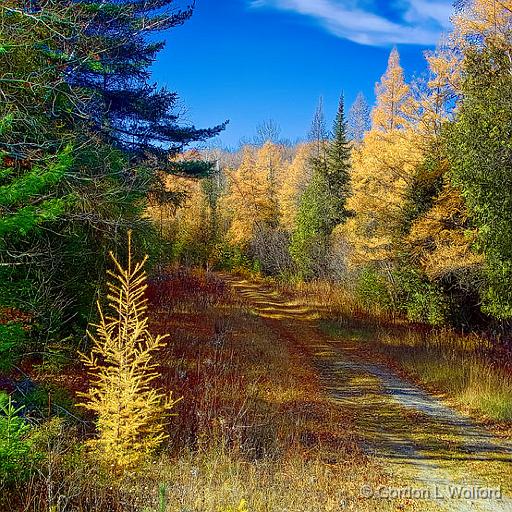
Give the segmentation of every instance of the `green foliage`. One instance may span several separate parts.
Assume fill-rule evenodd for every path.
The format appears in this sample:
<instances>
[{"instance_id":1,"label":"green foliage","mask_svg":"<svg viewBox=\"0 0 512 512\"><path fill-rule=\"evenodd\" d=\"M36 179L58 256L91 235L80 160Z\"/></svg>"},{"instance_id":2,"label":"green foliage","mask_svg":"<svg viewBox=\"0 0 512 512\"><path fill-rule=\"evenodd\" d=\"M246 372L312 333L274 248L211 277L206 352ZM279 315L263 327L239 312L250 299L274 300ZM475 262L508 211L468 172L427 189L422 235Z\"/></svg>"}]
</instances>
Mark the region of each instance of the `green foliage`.
<instances>
[{"instance_id":1,"label":"green foliage","mask_svg":"<svg viewBox=\"0 0 512 512\"><path fill-rule=\"evenodd\" d=\"M315 147L309 161L312 172L312 178L301 197L296 222L296 228L292 236L290 252L301 278L308 279L325 276L330 243L329 237L336 226L345 221L348 216L345 206L349 193L351 146L348 140L343 96L340 100L337 116L334 125L332 140L327 140L324 131L322 106L320 105L313 122L312 132Z\"/></svg>"},{"instance_id":2,"label":"green foliage","mask_svg":"<svg viewBox=\"0 0 512 512\"><path fill-rule=\"evenodd\" d=\"M390 310L392 305L392 299L389 290L388 282L384 276L374 267L369 266L362 269L357 278L355 291L358 301L366 308L370 310L376 309L384 311Z\"/></svg>"},{"instance_id":3,"label":"green foliage","mask_svg":"<svg viewBox=\"0 0 512 512\"><path fill-rule=\"evenodd\" d=\"M35 228L46 222L54 221L63 213L70 198L47 198L51 188L56 186L61 181L72 165L72 147L68 146L55 158L51 159L48 165L40 166L35 166L26 171L8 168L0 169L0 236L3 238L8 235L23 237ZM4 126L0 128L0 132L10 123L3 119Z\"/></svg>"},{"instance_id":4,"label":"green foliage","mask_svg":"<svg viewBox=\"0 0 512 512\"><path fill-rule=\"evenodd\" d=\"M417 322L428 323L435 326L443 325L446 321L448 310L448 305L442 290L413 268L405 267L393 272L393 278L394 287L393 292L396 297L395 302L399 310L405 312L409 320Z\"/></svg>"},{"instance_id":5,"label":"green foliage","mask_svg":"<svg viewBox=\"0 0 512 512\"><path fill-rule=\"evenodd\" d=\"M348 213L345 208L350 189L349 185L350 181L351 157L352 146L348 139L347 130L347 124L345 118L344 98L341 96L336 119L334 124L333 137L329 143L327 149L327 168L326 179L329 192L329 201L327 209L330 217L327 221L328 228L330 232L339 224L346 220Z\"/></svg>"},{"instance_id":6,"label":"green foliage","mask_svg":"<svg viewBox=\"0 0 512 512\"><path fill-rule=\"evenodd\" d=\"M389 271L384 274L382 270L374 267L366 267L361 270L357 278L355 292L358 302L370 311L389 312L394 311L404 313L410 321L425 323L436 326L445 324L449 311L448 303L442 289L430 281L413 267L403 266L403 267Z\"/></svg>"},{"instance_id":7,"label":"green foliage","mask_svg":"<svg viewBox=\"0 0 512 512\"><path fill-rule=\"evenodd\" d=\"M439 154L438 150L432 147L427 154L425 160L418 166L412 181L408 187L406 192L405 203L403 208L401 232L402 236L409 233L412 223L417 219L430 210L434 203L435 198L438 196L442 189L443 183L443 176L446 171L446 161Z\"/></svg>"},{"instance_id":8,"label":"green foliage","mask_svg":"<svg viewBox=\"0 0 512 512\"><path fill-rule=\"evenodd\" d=\"M326 257L328 249L329 225L328 221L332 216L333 212L329 209L330 204L328 200L329 196L328 184L324 175L319 172L315 172L310 183L301 197L296 222L297 226L292 236L290 247L290 253L301 278L308 279L321 276L326 265Z\"/></svg>"},{"instance_id":9,"label":"green foliage","mask_svg":"<svg viewBox=\"0 0 512 512\"><path fill-rule=\"evenodd\" d=\"M76 412L73 400L68 391L53 384L43 384L38 386L26 393L22 401L24 406L31 410L36 409L41 416L59 416L66 417L69 412L76 414Z\"/></svg>"},{"instance_id":10,"label":"green foliage","mask_svg":"<svg viewBox=\"0 0 512 512\"><path fill-rule=\"evenodd\" d=\"M4 208L22 202L26 202L45 191L49 187L57 184L72 165L72 160L71 155L72 151L72 147L67 147L58 156L55 163L51 164L47 169L42 169L36 166L22 175L11 183L7 185L0 186L0 207Z\"/></svg>"},{"instance_id":11,"label":"green foliage","mask_svg":"<svg viewBox=\"0 0 512 512\"><path fill-rule=\"evenodd\" d=\"M260 270L258 261L253 261L250 257L245 254L242 249L237 246L233 246L226 244L220 244L215 251L217 253L216 262L216 269L230 270L235 272L246 271L258 273Z\"/></svg>"},{"instance_id":12,"label":"green foliage","mask_svg":"<svg viewBox=\"0 0 512 512\"><path fill-rule=\"evenodd\" d=\"M31 429L29 425L19 415L23 408L16 408L11 399L7 394L0 392L0 485L7 485L17 483L27 478L30 473L32 462L34 461L35 455L32 451L31 443L28 437Z\"/></svg>"},{"instance_id":13,"label":"green foliage","mask_svg":"<svg viewBox=\"0 0 512 512\"><path fill-rule=\"evenodd\" d=\"M461 190L471 215L479 231L479 249L484 253L486 261L486 281L483 292L484 311L500 319L512 318L512 176L509 163L512 159L512 146L510 135L512 128L512 76L510 72L509 48L503 48L489 40L484 48L473 51L466 56L464 80L462 89L464 98L457 119L447 130L447 145L453 169L452 174L454 184Z\"/></svg>"},{"instance_id":14,"label":"green foliage","mask_svg":"<svg viewBox=\"0 0 512 512\"><path fill-rule=\"evenodd\" d=\"M23 345L26 339L26 333L21 324L17 323L10 323L6 324L0 324L0 371L8 371L16 361Z\"/></svg>"}]
</instances>

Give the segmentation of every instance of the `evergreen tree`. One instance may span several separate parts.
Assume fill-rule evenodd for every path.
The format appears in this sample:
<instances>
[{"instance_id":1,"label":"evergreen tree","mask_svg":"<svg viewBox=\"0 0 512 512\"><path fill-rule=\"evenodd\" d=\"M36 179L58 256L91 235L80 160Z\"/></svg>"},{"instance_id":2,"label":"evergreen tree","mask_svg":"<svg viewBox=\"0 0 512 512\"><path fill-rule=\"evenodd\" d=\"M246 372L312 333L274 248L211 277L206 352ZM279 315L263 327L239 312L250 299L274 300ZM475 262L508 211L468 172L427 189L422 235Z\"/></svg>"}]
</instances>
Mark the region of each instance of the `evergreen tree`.
<instances>
[{"instance_id":1,"label":"evergreen tree","mask_svg":"<svg viewBox=\"0 0 512 512\"><path fill-rule=\"evenodd\" d=\"M329 225L328 220L333 217L334 212L329 209L331 204L328 184L323 174L316 171L300 199L296 222L296 227L291 238L290 252L299 274L302 279L310 279L325 276L327 267L327 261L329 242Z\"/></svg>"},{"instance_id":2,"label":"evergreen tree","mask_svg":"<svg viewBox=\"0 0 512 512\"><path fill-rule=\"evenodd\" d=\"M485 255L486 281L483 291L484 307L485 311L500 319L512 318L512 288L510 284L512 277L512 177L510 170L512 151L510 144L510 135L512 128L512 80L510 60L510 47L496 39L489 37L484 48L467 49L465 57L465 69L462 90L464 98L456 122L448 128L448 147L454 184L461 190L472 218L478 229L478 247Z\"/></svg>"},{"instance_id":3,"label":"evergreen tree","mask_svg":"<svg viewBox=\"0 0 512 512\"><path fill-rule=\"evenodd\" d=\"M217 134L222 127L200 130L182 125L176 110L177 94L155 88L150 81L150 66L164 44L154 42L155 33L178 26L190 17L192 10L177 11L172 0L115 0L103 2L46 0L42 2L8 0L0 3L0 65L2 69L0 119L11 119L9 129L0 133L0 147L5 169L10 170L2 185L15 186L17 180L25 186L46 183L47 187L35 188L27 203L14 203L3 211L3 225L11 231L22 221L40 228L28 230L22 237L9 236L3 239L0 251L4 284L11 289L27 290L26 294L19 292L16 297L25 300L24 309L31 312L45 342L62 337L62 327L74 332L89 320L94 295L103 281L105 260L110 250L120 251L126 229L133 228L138 241L145 240L149 249L155 250L151 224L144 216L148 193L158 176L157 169L192 174L208 172L208 164L183 163L171 158L187 144ZM57 176L55 163L62 159L64 147L70 147L69 165L63 174ZM37 212L33 219L19 216L28 211ZM1 298L0 304L9 302L10 298ZM63 202L70 208L63 212Z\"/></svg>"},{"instance_id":4,"label":"evergreen tree","mask_svg":"<svg viewBox=\"0 0 512 512\"><path fill-rule=\"evenodd\" d=\"M346 203L349 193L349 189L351 162L351 146L347 136L347 124L345 118L344 99L342 95L339 102L337 115L334 123L332 140L329 142L327 150L327 181L331 205L326 210L331 211L335 214L328 221L328 231L332 231L336 225L342 223L347 216L347 212L345 208Z\"/></svg>"},{"instance_id":5,"label":"evergreen tree","mask_svg":"<svg viewBox=\"0 0 512 512\"><path fill-rule=\"evenodd\" d=\"M0 369L7 369L22 351L22 343L26 341L27 321L33 312L27 305L35 290L31 282L27 280L27 270L24 263L35 264L34 247L24 241L29 240L43 228L55 223L65 212L70 202L71 197L64 197L58 193L58 188L72 164L72 147L67 147L56 156L40 159L39 165L25 168L7 154L0 154L0 343ZM12 116L8 116L0 121L0 137L10 130ZM9 315L4 315L4 308L8 308ZM12 251L13 246L17 248L20 252Z\"/></svg>"},{"instance_id":6,"label":"evergreen tree","mask_svg":"<svg viewBox=\"0 0 512 512\"><path fill-rule=\"evenodd\" d=\"M70 82L93 92L93 99L88 106L88 112L94 127L111 142L137 157L145 158L149 154L159 157L160 163L168 160L168 155L178 154L187 145L193 142L203 141L216 135L223 129L224 125L211 129L197 129L192 126L179 125L179 115L176 108L178 98L177 94L149 83L149 69L159 51L164 47L164 43L153 41L157 33L180 26L192 16L192 9L180 10L175 8L175 0L122 0L97 4L79 3L80 17L90 25L84 43L89 51L93 50L98 57L94 65L78 66L71 75Z\"/></svg>"},{"instance_id":7,"label":"evergreen tree","mask_svg":"<svg viewBox=\"0 0 512 512\"><path fill-rule=\"evenodd\" d=\"M327 270L331 236L333 229L347 217L345 206L349 191L351 146L347 139L343 96L340 101L333 131L333 138L329 141L326 130L321 100L313 120L310 136L312 146L309 162L311 169L311 179L300 199L295 230L292 236L290 251L301 276L305 278L319 277L326 274Z\"/></svg>"},{"instance_id":8,"label":"evergreen tree","mask_svg":"<svg viewBox=\"0 0 512 512\"><path fill-rule=\"evenodd\" d=\"M365 96L360 92L357 96L355 102L351 107L348 116L347 127L348 125L347 134L348 138L356 143L362 143L365 133L370 130L371 126L370 107L367 102Z\"/></svg>"}]
</instances>

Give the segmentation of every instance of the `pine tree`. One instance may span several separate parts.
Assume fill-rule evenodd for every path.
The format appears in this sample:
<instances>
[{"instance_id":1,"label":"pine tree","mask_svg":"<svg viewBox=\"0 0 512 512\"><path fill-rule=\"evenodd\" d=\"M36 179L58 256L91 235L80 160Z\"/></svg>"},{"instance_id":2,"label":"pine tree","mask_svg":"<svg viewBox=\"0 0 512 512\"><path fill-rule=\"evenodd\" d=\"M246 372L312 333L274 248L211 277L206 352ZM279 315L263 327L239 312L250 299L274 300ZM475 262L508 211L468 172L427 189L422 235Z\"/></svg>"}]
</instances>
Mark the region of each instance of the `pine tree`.
<instances>
[{"instance_id":1,"label":"pine tree","mask_svg":"<svg viewBox=\"0 0 512 512\"><path fill-rule=\"evenodd\" d=\"M3 155L3 168L0 168L0 247L8 239L18 239L26 236L37 227L45 223L54 221L63 214L66 204L66 198L57 196L55 189L72 166L72 147L67 147L56 156L45 161L41 158L41 164L37 166L29 165L25 168L7 155ZM0 121L0 139L10 128L12 117L8 116Z\"/></svg>"},{"instance_id":2,"label":"pine tree","mask_svg":"<svg viewBox=\"0 0 512 512\"><path fill-rule=\"evenodd\" d=\"M371 127L371 118L370 107L367 102L365 96L360 92L357 96L355 102L351 107L348 116L348 120L347 124L348 128L347 133L348 139L358 144L362 142L365 134Z\"/></svg>"},{"instance_id":3,"label":"pine tree","mask_svg":"<svg viewBox=\"0 0 512 512\"><path fill-rule=\"evenodd\" d=\"M128 237L128 263L126 270L111 253L116 270L108 274L115 280L108 284L111 313L106 316L98 302L100 321L95 327L96 335L88 333L93 343L91 355L81 354L82 361L88 367L91 378L91 386L87 393L80 394L87 400L81 405L96 414L99 437L90 443L98 459L108 467L113 465L116 471L134 467L155 450L167 438L164 420L177 401L152 386L157 376L154 354L165 344L166 336L153 337L148 330L147 301L144 295L146 288L146 275L143 268L147 258L136 264L132 264L131 236L129 232Z\"/></svg>"},{"instance_id":4,"label":"pine tree","mask_svg":"<svg viewBox=\"0 0 512 512\"><path fill-rule=\"evenodd\" d=\"M71 2L67 8L75 26L75 39L62 39L51 50L59 54L65 63L66 80L72 90L87 91L80 115L87 118L86 127L106 142L124 150L134 158L148 160L148 156L156 157L161 169L169 161L169 157L177 154L191 143L205 140L214 136L224 129L225 124L209 129L199 129L181 124L177 106L178 94L150 83L150 67L166 43L155 41L157 34L177 27L189 20L193 13L193 7L177 9L175 0L113 0L102 2ZM49 6L58 7L61 2L56 1Z\"/></svg>"}]
</instances>

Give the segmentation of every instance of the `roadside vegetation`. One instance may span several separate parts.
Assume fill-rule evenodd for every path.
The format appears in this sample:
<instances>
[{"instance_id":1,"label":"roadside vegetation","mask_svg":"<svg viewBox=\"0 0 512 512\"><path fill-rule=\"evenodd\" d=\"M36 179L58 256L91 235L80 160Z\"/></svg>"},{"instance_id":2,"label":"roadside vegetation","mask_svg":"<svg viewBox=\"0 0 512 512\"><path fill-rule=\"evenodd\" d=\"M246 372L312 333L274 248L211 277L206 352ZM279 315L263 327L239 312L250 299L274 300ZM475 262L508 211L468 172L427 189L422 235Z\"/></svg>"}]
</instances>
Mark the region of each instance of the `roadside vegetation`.
<instances>
[{"instance_id":1,"label":"roadside vegetation","mask_svg":"<svg viewBox=\"0 0 512 512\"><path fill-rule=\"evenodd\" d=\"M354 511L420 508L420 503L369 500L360 495L361 486L388 483L394 479L363 449L365 440L353 409L328 396L313 341L280 330L278 320L291 321L289 304L278 303L280 294L288 298L316 342L316 321L333 340L382 361L463 410L510 434L512 419L511 323L512 319L512 180L510 171L512 4L490 0L458 1L451 32L427 58L427 77L407 83L397 48L391 52L386 70L376 88L376 104L371 108L360 94L349 110L342 94L330 130L320 99L308 136L297 145L281 139L277 124L264 121L253 140L232 151L207 145L228 123L200 130L182 120L178 94L153 84L150 67L165 45L157 40L189 20L195 8L177 0L45 1L3 0L0 5L0 437L0 510L35 512L151 512ZM269 285L277 302L251 303L229 285L234 275ZM347 380L349 376L334 372L329 378Z\"/></svg>"}]
</instances>

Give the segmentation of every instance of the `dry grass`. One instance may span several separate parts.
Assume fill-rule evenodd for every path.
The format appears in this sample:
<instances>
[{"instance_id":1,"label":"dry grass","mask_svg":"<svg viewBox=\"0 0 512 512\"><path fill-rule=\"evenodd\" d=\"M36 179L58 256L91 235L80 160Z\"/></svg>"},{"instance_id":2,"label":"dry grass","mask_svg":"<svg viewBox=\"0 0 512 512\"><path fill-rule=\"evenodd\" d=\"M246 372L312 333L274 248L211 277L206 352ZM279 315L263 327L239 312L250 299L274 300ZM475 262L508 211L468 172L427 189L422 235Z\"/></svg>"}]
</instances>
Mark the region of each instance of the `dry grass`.
<instances>
[{"instance_id":1,"label":"dry grass","mask_svg":"<svg viewBox=\"0 0 512 512\"><path fill-rule=\"evenodd\" d=\"M284 292L297 297L298 303L315 304L323 311L323 327L328 333L358 344L362 350L370 350L435 392L442 394L457 407L488 421L497 423L509 429L512 421L512 354L506 346L475 334L461 334L449 329L431 329L426 326L411 324L402 319L364 310L343 287L329 283L301 284L298 288L283 285Z\"/></svg>"},{"instance_id":2,"label":"dry grass","mask_svg":"<svg viewBox=\"0 0 512 512\"><path fill-rule=\"evenodd\" d=\"M160 386L184 396L169 424L170 440L157 457L137 472L117 481L98 470L76 442L82 438L78 429L67 423L47 426L39 432L38 446L42 446L47 456L38 474L17 493L18 507L10 494L10 510L41 511L127 511L236 512L255 511L320 512L343 509L361 512L373 510L396 510L397 503L377 502L359 497L362 484L377 486L385 481L378 466L359 449L352 417L325 396L318 377L304 348L287 339L278 340L263 321L252 314L221 279L209 274L178 269L152 280L149 289L153 333L171 333L169 345L159 354Z\"/></svg>"}]
</instances>

